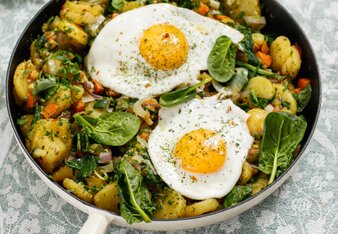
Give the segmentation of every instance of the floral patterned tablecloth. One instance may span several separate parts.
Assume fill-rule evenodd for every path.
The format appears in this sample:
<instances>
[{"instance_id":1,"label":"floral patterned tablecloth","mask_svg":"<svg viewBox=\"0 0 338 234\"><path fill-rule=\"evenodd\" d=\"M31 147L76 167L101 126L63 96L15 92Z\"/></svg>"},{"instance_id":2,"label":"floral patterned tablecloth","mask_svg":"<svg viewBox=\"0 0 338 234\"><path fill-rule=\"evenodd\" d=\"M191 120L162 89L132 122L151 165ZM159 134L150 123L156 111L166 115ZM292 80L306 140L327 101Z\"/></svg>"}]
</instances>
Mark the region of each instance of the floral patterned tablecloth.
<instances>
[{"instance_id":1,"label":"floral patterned tablecloth","mask_svg":"<svg viewBox=\"0 0 338 234\"><path fill-rule=\"evenodd\" d=\"M305 155L293 176L279 189L259 205L240 215L224 222L202 228L184 231L178 233L311 233L338 233L338 168L336 144L338 140L337 122L338 116L338 68L337 64L338 58L338 0L333 0L279 0L292 14L301 25L310 39L318 59L323 83L323 101L321 115L317 129ZM14 138L5 108L5 75L11 52L21 32L30 19L47 0L0 0L0 150L0 233L76 233L87 218L87 215L66 203L47 187L37 176L24 158ZM109 233L150 233L126 229L111 225Z\"/></svg>"}]
</instances>

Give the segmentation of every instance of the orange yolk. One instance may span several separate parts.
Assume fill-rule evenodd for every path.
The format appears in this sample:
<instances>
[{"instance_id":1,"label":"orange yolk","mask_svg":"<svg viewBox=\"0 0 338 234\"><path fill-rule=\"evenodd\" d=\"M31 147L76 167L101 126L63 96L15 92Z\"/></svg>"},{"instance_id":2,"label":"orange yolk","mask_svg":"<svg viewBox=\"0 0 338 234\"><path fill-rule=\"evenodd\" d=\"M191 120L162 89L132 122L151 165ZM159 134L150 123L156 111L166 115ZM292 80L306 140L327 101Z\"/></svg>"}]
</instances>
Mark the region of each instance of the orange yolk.
<instances>
[{"instance_id":1,"label":"orange yolk","mask_svg":"<svg viewBox=\"0 0 338 234\"><path fill-rule=\"evenodd\" d=\"M159 24L152 26L145 31L140 41L139 49L142 56L153 68L160 70L172 70L179 67L186 61L188 53L189 47L188 43L184 34L176 27L172 25L168 24Z\"/></svg>"},{"instance_id":2,"label":"orange yolk","mask_svg":"<svg viewBox=\"0 0 338 234\"><path fill-rule=\"evenodd\" d=\"M197 129L199 130L194 130L186 134L179 140L174 149L174 156L180 160L181 166L184 170L196 173L209 173L218 171L223 165L225 161L226 157L226 145L223 139L219 137L216 133L206 129Z\"/></svg>"}]
</instances>

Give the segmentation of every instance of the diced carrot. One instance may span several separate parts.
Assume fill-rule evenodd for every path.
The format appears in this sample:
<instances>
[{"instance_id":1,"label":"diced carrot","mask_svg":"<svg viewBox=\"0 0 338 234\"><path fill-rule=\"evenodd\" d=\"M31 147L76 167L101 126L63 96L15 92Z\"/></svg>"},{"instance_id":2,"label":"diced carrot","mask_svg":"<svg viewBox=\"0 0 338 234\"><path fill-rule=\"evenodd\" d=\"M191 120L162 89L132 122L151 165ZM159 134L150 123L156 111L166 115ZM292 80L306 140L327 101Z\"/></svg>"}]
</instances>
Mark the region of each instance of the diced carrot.
<instances>
[{"instance_id":1,"label":"diced carrot","mask_svg":"<svg viewBox=\"0 0 338 234\"><path fill-rule=\"evenodd\" d=\"M85 103L81 100L79 100L73 104L74 108L74 111L77 112L75 113L80 112L85 110Z\"/></svg>"},{"instance_id":2,"label":"diced carrot","mask_svg":"<svg viewBox=\"0 0 338 234\"><path fill-rule=\"evenodd\" d=\"M265 54L269 54L269 48L266 41L264 41L263 45L261 47L261 52Z\"/></svg>"},{"instance_id":3,"label":"diced carrot","mask_svg":"<svg viewBox=\"0 0 338 234\"><path fill-rule=\"evenodd\" d=\"M47 105L45 109L41 113L45 119L46 119L52 116L56 111L58 107L55 103L49 103L51 104Z\"/></svg>"},{"instance_id":4,"label":"diced carrot","mask_svg":"<svg viewBox=\"0 0 338 234\"><path fill-rule=\"evenodd\" d=\"M92 81L94 85L94 93L97 94L102 94L104 92L104 88L100 83L95 80Z\"/></svg>"},{"instance_id":5,"label":"diced carrot","mask_svg":"<svg viewBox=\"0 0 338 234\"><path fill-rule=\"evenodd\" d=\"M112 19L113 19L119 15L118 13L113 13L112 15Z\"/></svg>"},{"instance_id":6,"label":"diced carrot","mask_svg":"<svg viewBox=\"0 0 338 234\"><path fill-rule=\"evenodd\" d=\"M256 52L260 50L261 49L260 45L259 45L255 43L254 44L254 49L253 47L254 51L255 52Z\"/></svg>"},{"instance_id":7,"label":"diced carrot","mask_svg":"<svg viewBox=\"0 0 338 234\"><path fill-rule=\"evenodd\" d=\"M292 91L295 93L300 93L301 89L299 88L297 88Z\"/></svg>"},{"instance_id":8,"label":"diced carrot","mask_svg":"<svg viewBox=\"0 0 338 234\"><path fill-rule=\"evenodd\" d=\"M265 54L260 51L259 50L256 54L259 59L261 60L262 64L268 67L270 67L272 63L272 57L269 55Z\"/></svg>"},{"instance_id":9,"label":"diced carrot","mask_svg":"<svg viewBox=\"0 0 338 234\"><path fill-rule=\"evenodd\" d=\"M296 45L294 45L298 51L300 56L301 58L302 56L302 50L300 46L296 43L294 44Z\"/></svg>"},{"instance_id":10,"label":"diced carrot","mask_svg":"<svg viewBox=\"0 0 338 234\"><path fill-rule=\"evenodd\" d=\"M147 132L143 132L139 135L140 137L141 138L145 140L148 141L149 137L150 134Z\"/></svg>"},{"instance_id":11,"label":"diced carrot","mask_svg":"<svg viewBox=\"0 0 338 234\"><path fill-rule=\"evenodd\" d=\"M29 109L31 109L35 107L36 101L33 95L31 95L33 94L29 92L27 96L26 104L26 108Z\"/></svg>"},{"instance_id":12,"label":"diced carrot","mask_svg":"<svg viewBox=\"0 0 338 234\"><path fill-rule=\"evenodd\" d=\"M199 14L204 16L205 14L209 12L209 7L205 4L201 3L198 8L198 10L197 10Z\"/></svg>"},{"instance_id":13,"label":"diced carrot","mask_svg":"<svg viewBox=\"0 0 338 234\"><path fill-rule=\"evenodd\" d=\"M298 86L297 84L298 88L303 89L309 84L310 84L310 80L306 78L300 78L298 81Z\"/></svg>"}]
</instances>

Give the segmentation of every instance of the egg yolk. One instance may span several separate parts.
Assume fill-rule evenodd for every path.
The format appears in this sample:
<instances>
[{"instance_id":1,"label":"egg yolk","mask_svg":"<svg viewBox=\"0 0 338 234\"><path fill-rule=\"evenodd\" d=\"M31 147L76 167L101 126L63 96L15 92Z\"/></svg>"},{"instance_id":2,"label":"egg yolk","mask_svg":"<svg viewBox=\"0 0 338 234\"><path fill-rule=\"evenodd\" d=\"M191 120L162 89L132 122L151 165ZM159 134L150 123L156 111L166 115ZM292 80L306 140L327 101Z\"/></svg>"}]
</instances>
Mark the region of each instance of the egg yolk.
<instances>
[{"instance_id":1,"label":"egg yolk","mask_svg":"<svg viewBox=\"0 0 338 234\"><path fill-rule=\"evenodd\" d=\"M142 56L153 68L160 70L172 70L179 67L186 61L188 53L189 47L188 43L184 34L176 27L172 25L168 24L159 24L152 26L145 31L140 41L139 49Z\"/></svg>"},{"instance_id":2,"label":"egg yolk","mask_svg":"<svg viewBox=\"0 0 338 234\"><path fill-rule=\"evenodd\" d=\"M223 165L225 161L226 157L226 145L223 139L218 136L215 132L205 129L197 129L199 130L194 130L186 134L179 140L174 149L173 153L175 157L179 159L182 168L190 172L199 173L209 173L218 171Z\"/></svg>"}]
</instances>

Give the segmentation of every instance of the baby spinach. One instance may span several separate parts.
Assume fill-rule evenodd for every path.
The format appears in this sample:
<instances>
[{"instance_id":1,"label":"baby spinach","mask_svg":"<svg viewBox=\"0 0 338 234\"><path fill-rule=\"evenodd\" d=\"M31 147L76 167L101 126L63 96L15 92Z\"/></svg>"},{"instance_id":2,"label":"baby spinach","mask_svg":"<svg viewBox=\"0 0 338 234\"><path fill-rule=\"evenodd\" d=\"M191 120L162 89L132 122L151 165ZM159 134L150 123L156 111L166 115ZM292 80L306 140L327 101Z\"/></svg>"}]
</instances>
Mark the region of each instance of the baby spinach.
<instances>
[{"instance_id":1,"label":"baby spinach","mask_svg":"<svg viewBox=\"0 0 338 234\"><path fill-rule=\"evenodd\" d=\"M139 222L143 221L147 222L151 222L151 217L155 208L152 203L150 193L144 183L143 178L140 173L133 168L126 158L122 158L118 163L117 170L117 176L118 188L120 200L120 213L123 218L130 224Z\"/></svg>"},{"instance_id":2,"label":"baby spinach","mask_svg":"<svg viewBox=\"0 0 338 234\"><path fill-rule=\"evenodd\" d=\"M306 106L307 106L309 102L311 97L312 89L310 84L309 84L297 95L298 105L297 112L302 112Z\"/></svg>"},{"instance_id":3,"label":"baby spinach","mask_svg":"<svg viewBox=\"0 0 338 234\"><path fill-rule=\"evenodd\" d=\"M250 99L252 104L256 107L265 108L275 97L275 95L270 99L263 98L259 97L256 96L254 89L251 88L250 91Z\"/></svg>"},{"instance_id":4,"label":"baby spinach","mask_svg":"<svg viewBox=\"0 0 338 234\"><path fill-rule=\"evenodd\" d=\"M52 87L55 87L57 84L56 78L54 76L50 75L50 76L46 78L42 78L37 80L35 85L34 88L34 94L38 94L42 91L46 90Z\"/></svg>"},{"instance_id":5,"label":"baby spinach","mask_svg":"<svg viewBox=\"0 0 338 234\"><path fill-rule=\"evenodd\" d=\"M196 95L196 89L201 86L211 81L212 79L210 76L202 81L190 87L187 87L183 88L164 94L160 96L159 102L161 106L168 107L176 105L182 103L191 99L195 97Z\"/></svg>"},{"instance_id":6,"label":"baby spinach","mask_svg":"<svg viewBox=\"0 0 338 234\"><path fill-rule=\"evenodd\" d=\"M251 29L247 26L243 25L240 25L235 28L239 31L244 35L244 39L239 43L239 47L245 54L248 59L248 63L253 65L256 66L260 66L261 64L260 60L258 59L253 50L254 48L254 42L253 42Z\"/></svg>"},{"instance_id":7,"label":"baby spinach","mask_svg":"<svg viewBox=\"0 0 338 234\"><path fill-rule=\"evenodd\" d=\"M250 195L252 191L252 187L249 185L245 186L234 186L234 188L225 196L224 203L224 207L226 208L234 205L241 201L242 201Z\"/></svg>"},{"instance_id":8,"label":"baby spinach","mask_svg":"<svg viewBox=\"0 0 338 234\"><path fill-rule=\"evenodd\" d=\"M94 171L97 167L98 166L97 159L96 157L92 156L88 156L76 159L75 159L71 161L67 161L65 164L69 167L77 170L78 172L77 177L80 179L85 178L91 176Z\"/></svg>"},{"instance_id":9,"label":"baby spinach","mask_svg":"<svg viewBox=\"0 0 338 234\"><path fill-rule=\"evenodd\" d=\"M237 45L232 42L231 39L224 35L217 38L213 48L208 57L207 64L208 71L212 78L219 82L226 82L231 79L234 73L235 66L236 60Z\"/></svg>"},{"instance_id":10,"label":"baby spinach","mask_svg":"<svg viewBox=\"0 0 338 234\"><path fill-rule=\"evenodd\" d=\"M266 174L270 174L270 178L269 183L270 184L274 181L275 177L285 171L290 165L292 161L292 154L304 136L307 125L306 121L299 117L290 113L286 112L272 112L267 115L264 124L264 129L262 141L260 150L259 163L259 169Z\"/></svg>"},{"instance_id":11,"label":"baby spinach","mask_svg":"<svg viewBox=\"0 0 338 234\"><path fill-rule=\"evenodd\" d=\"M135 136L139 129L141 123L138 117L130 113L124 112L111 112L103 114L95 121L89 121L84 117L79 114L75 114L74 117L77 123L82 126L84 130L88 135L90 137L98 143L111 146L120 146L125 144L131 139Z\"/></svg>"}]
</instances>

